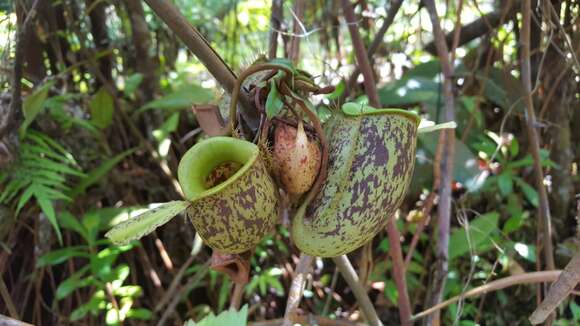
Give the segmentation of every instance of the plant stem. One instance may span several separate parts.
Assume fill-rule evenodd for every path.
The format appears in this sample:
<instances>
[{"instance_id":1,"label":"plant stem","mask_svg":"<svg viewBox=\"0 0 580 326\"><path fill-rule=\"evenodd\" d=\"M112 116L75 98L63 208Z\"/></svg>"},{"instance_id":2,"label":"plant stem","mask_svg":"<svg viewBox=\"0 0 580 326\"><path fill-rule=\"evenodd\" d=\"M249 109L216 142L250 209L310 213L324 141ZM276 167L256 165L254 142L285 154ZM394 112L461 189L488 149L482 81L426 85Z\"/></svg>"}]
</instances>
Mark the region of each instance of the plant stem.
<instances>
[{"instance_id":1,"label":"plant stem","mask_svg":"<svg viewBox=\"0 0 580 326\"><path fill-rule=\"evenodd\" d=\"M232 93L236 80L236 76L234 73L221 57L210 45L200 32L189 23L186 19L171 2L162 0L144 0L151 8L196 56L227 92ZM258 128L259 118L257 113L253 108L250 101L245 93L240 94L240 102L243 109L241 113L248 125L253 129Z\"/></svg>"},{"instance_id":2,"label":"plant stem","mask_svg":"<svg viewBox=\"0 0 580 326\"><path fill-rule=\"evenodd\" d=\"M533 324L539 324L544 322L548 317L569 294L573 291L575 287L580 281L580 251L577 251L560 275L556 282L551 285L548 293L542 302L529 318L530 322Z\"/></svg>"},{"instance_id":3,"label":"plant stem","mask_svg":"<svg viewBox=\"0 0 580 326\"><path fill-rule=\"evenodd\" d=\"M393 266L392 275L395 281L398 291L398 307L401 320L401 325L411 325L410 319L412 312L406 284L405 270L400 240L400 235L396 225L394 218L390 218L387 224L387 228L389 244L389 254L391 257Z\"/></svg>"},{"instance_id":4,"label":"plant stem","mask_svg":"<svg viewBox=\"0 0 580 326\"><path fill-rule=\"evenodd\" d=\"M313 261L314 257L301 253L300 256L299 261L296 267L295 272L289 292L288 297L287 304L284 317L283 326L290 326L294 323L292 320L299 305L301 300L305 285L306 279Z\"/></svg>"},{"instance_id":5,"label":"plant stem","mask_svg":"<svg viewBox=\"0 0 580 326\"><path fill-rule=\"evenodd\" d=\"M491 292L496 291L516 285L537 283L555 281L563 271L556 270L552 271L534 272L511 276L493 281L487 284L477 287L466 292L462 295L454 297L438 304L416 315L412 316L412 320L415 321L439 311L444 308L462 299L474 297Z\"/></svg>"},{"instance_id":6,"label":"plant stem","mask_svg":"<svg viewBox=\"0 0 580 326\"><path fill-rule=\"evenodd\" d=\"M342 0L342 6L345 19L347 23L350 34L353 47L359 68L364 77L364 84L367 95L368 96L370 105L380 109L380 103L371 66L369 62L366 50L363 42L360 36L357 26L353 7L349 0Z\"/></svg>"},{"instance_id":7,"label":"plant stem","mask_svg":"<svg viewBox=\"0 0 580 326\"><path fill-rule=\"evenodd\" d=\"M530 36L531 4L530 0L524 0L522 4L522 25L520 33L521 55L521 78L526 95L524 98L526 127L530 143L529 150L533 158L533 165L535 173L536 188L539 196L539 206L538 237L541 233L541 239L546 267L549 271L555 269L553 253L551 218L548 198L546 189L543 182L544 178L541 164L539 136L536 129L537 123L533 104L532 95L530 57Z\"/></svg>"},{"instance_id":8,"label":"plant stem","mask_svg":"<svg viewBox=\"0 0 580 326\"><path fill-rule=\"evenodd\" d=\"M438 239L435 251L436 255L435 268L432 281L432 285L429 291L426 301L426 305L434 305L442 301L448 270L448 249L450 229L451 203L451 187L453 180L453 170L455 146L455 130L445 130L441 132L442 147L441 166L434 166L434 169L440 169L441 182L440 187L440 195L438 209ZM441 28L435 4L433 0L425 0L424 3L428 11L433 28L436 47L440 61L443 77L443 95L445 108L444 121L454 121L455 117L453 87L453 66L447 45L445 40L445 36ZM439 319L438 311L434 316L430 316L426 324L434 323L438 323Z\"/></svg>"},{"instance_id":9,"label":"plant stem","mask_svg":"<svg viewBox=\"0 0 580 326\"><path fill-rule=\"evenodd\" d=\"M231 297L230 304L230 309L232 309L239 310L240 308L241 303L245 286L245 283L234 283L234 289Z\"/></svg>"},{"instance_id":10,"label":"plant stem","mask_svg":"<svg viewBox=\"0 0 580 326\"><path fill-rule=\"evenodd\" d=\"M373 305L369 298L365 289L360 283L355 270L346 255L332 258L343 277L353 292L367 321L371 325L383 325L379 318Z\"/></svg>"}]
</instances>

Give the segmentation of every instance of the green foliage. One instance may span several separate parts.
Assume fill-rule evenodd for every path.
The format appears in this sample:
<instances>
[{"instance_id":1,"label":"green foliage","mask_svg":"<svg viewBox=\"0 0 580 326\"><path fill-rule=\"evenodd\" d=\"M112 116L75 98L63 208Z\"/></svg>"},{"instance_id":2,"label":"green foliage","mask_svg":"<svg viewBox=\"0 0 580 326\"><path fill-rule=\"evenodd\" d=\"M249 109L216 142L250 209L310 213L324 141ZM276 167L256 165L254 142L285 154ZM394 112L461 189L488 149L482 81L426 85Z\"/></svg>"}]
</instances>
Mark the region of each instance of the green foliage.
<instances>
[{"instance_id":1,"label":"green foliage","mask_svg":"<svg viewBox=\"0 0 580 326\"><path fill-rule=\"evenodd\" d=\"M105 129L111 124L113 117L114 106L112 97L107 90L102 86L93 97L89 104L91 115L91 123L100 129Z\"/></svg>"},{"instance_id":2,"label":"green foliage","mask_svg":"<svg viewBox=\"0 0 580 326\"><path fill-rule=\"evenodd\" d=\"M4 185L4 190L0 196L0 203L9 203L15 200L17 214L31 199L35 199L37 203L56 231L59 241L63 241L61 235L54 206L56 200L73 201L66 193L71 189L67 176L84 177L71 153L66 150L48 136L41 133L29 130L24 138L20 148L20 160L8 170L0 172L0 180Z\"/></svg>"},{"instance_id":3,"label":"green foliage","mask_svg":"<svg viewBox=\"0 0 580 326\"><path fill-rule=\"evenodd\" d=\"M449 240L449 259L450 261L457 257L458 257L470 252L470 248L479 255L486 250L491 249L493 244L492 239L490 236L493 232L498 230L499 213L495 212L492 212L479 216L470 222L464 221L466 227L453 231Z\"/></svg>"},{"instance_id":4,"label":"green foliage","mask_svg":"<svg viewBox=\"0 0 580 326\"><path fill-rule=\"evenodd\" d=\"M26 132L28 127L35 119L40 112L44 109L50 88L52 87L54 83L53 80L45 83L41 86L36 89L33 93L25 98L23 102L23 109L24 120L21 125L20 130L20 135L24 136Z\"/></svg>"},{"instance_id":5,"label":"green foliage","mask_svg":"<svg viewBox=\"0 0 580 326\"><path fill-rule=\"evenodd\" d=\"M135 112L135 115L141 114L146 111L154 109L165 110L189 109L195 103L206 103L213 99L213 95L211 91L195 84L191 84L181 88L158 99L152 101L144 105Z\"/></svg>"},{"instance_id":6,"label":"green foliage","mask_svg":"<svg viewBox=\"0 0 580 326\"><path fill-rule=\"evenodd\" d=\"M128 318L143 320L150 320L153 314L147 309L133 307L135 302L142 294L141 286L131 285L124 285L131 271L128 265L115 263L121 253L131 250L135 245L115 246L106 241L98 240L98 232L106 227L108 219L102 219L103 214L110 214L111 211L96 210L88 212L79 219L67 211L62 212L60 217L62 227L80 235L86 244L75 246L71 246L49 252L40 257L37 262L37 268L59 265L72 259L84 262L84 264L60 283L57 288L55 294L57 300L62 300L71 295L79 289L90 288L92 292L91 299L74 310L70 316L72 322L80 320L90 313L95 316L105 312L105 321L107 325L117 325ZM113 296L118 304L118 309L113 303L112 298Z\"/></svg>"},{"instance_id":7,"label":"green foliage","mask_svg":"<svg viewBox=\"0 0 580 326\"><path fill-rule=\"evenodd\" d=\"M216 316L212 313L197 323L189 319L183 326L219 326L223 325L236 326L243 326L247 325L247 320L248 308L245 304L239 311L231 310L224 311Z\"/></svg>"}]
</instances>

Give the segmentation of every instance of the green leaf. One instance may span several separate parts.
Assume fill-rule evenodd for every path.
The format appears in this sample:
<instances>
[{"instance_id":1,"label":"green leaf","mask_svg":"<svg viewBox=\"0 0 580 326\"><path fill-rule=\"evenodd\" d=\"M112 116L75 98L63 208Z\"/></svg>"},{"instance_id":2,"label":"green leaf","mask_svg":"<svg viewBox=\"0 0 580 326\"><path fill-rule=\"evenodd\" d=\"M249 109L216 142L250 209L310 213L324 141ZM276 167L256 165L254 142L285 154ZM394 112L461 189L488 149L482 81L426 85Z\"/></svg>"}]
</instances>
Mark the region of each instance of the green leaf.
<instances>
[{"instance_id":1,"label":"green leaf","mask_svg":"<svg viewBox=\"0 0 580 326\"><path fill-rule=\"evenodd\" d=\"M125 244L132 240L138 239L145 235L150 233L158 227L166 223L176 215L180 213L189 206L189 202L185 201L173 201L161 205L161 206L151 209L136 217L125 221L117 225L105 235L113 242L117 244Z\"/></svg>"},{"instance_id":2,"label":"green leaf","mask_svg":"<svg viewBox=\"0 0 580 326\"><path fill-rule=\"evenodd\" d=\"M62 245L62 236L56 217L56 213L55 213L52 201L44 197L41 197L35 196L40 207L43 212L52 225L56 232L58 240Z\"/></svg>"},{"instance_id":3,"label":"green leaf","mask_svg":"<svg viewBox=\"0 0 580 326\"><path fill-rule=\"evenodd\" d=\"M88 187L96 183L105 176L106 176L109 171L126 157L134 152L137 149L130 149L113 157L102 163L96 168L91 171L85 176L81 178L77 184L68 194L72 198L73 198L84 192Z\"/></svg>"},{"instance_id":4,"label":"green leaf","mask_svg":"<svg viewBox=\"0 0 580 326\"><path fill-rule=\"evenodd\" d=\"M335 90L331 93L325 96L329 100L334 100L339 98L344 92L346 88L346 84L344 80L342 78L339 83L335 86Z\"/></svg>"},{"instance_id":5,"label":"green leaf","mask_svg":"<svg viewBox=\"0 0 580 326\"><path fill-rule=\"evenodd\" d=\"M179 112L175 112L157 129L152 132L153 135L158 142L157 150L160 156L165 159L168 155L171 143L170 134L176 130L178 126L179 122Z\"/></svg>"},{"instance_id":6,"label":"green leaf","mask_svg":"<svg viewBox=\"0 0 580 326\"><path fill-rule=\"evenodd\" d=\"M76 217L72 215L69 211L64 211L60 213L59 218L61 226L64 228L75 231L85 239L85 241L89 242L87 229L80 223Z\"/></svg>"},{"instance_id":7,"label":"green leaf","mask_svg":"<svg viewBox=\"0 0 580 326\"><path fill-rule=\"evenodd\" d=\"M465 143L458 139L455 142L455 156L453 168L453 174L455 179L466 187L468 191L473 192L478 190L482 187L485 180L483 177L482 171L480 171L477 158ZM419 134L418 139L418 153L421 148L423 148L429 153L429 157L431 160L434 158L437 146L440 131L436 131L430 134Z\"/></svg>"},{"instance_id":8,"label":"green leaf","mask_svg":"<svg viewBox=\"0 0 580 326\"><path fill-rule=\"evenodd\" d=\"M511 171L509 170L508 170L501 172L497 179L500 192L504 197L507 196L512 193L513 189L513 176Z\"/></svg>"},{"instance_id":9,"label":"green leaf","mask_svg":"<svg viewBox=\"0 0 580 326\"><path fill-rule=\"evenodd\" d=\"M114 290L114 294L117 296L124 297L136 297L140 296L143 292L140 286L132 285L127 285L129 286L124 286Z\"/></svg>"},{"instance_id":10,"label":"green leaf","mask_svg":"<svg viewBox=\"0 0 580 326\"><path fill-rule=\"evenodd\" d=\"M38 88L31 94L24 99L22 106L24 120L20 128L20 133L21 137L23 137L29 125L33 122L36 117L42 110L45 106L45 102L47 98L49 90L53 85L55 81L48 81L43 85Z\"/></svg>"},{"instance_id":11,"label":"green leaf","mask_svg":"<svg viewBox=\"0 0 580 326\"><path fill-rule=\"evenodd\" d=\"M142 320L149 320L151 319L153 315L151 311L145 308L138 308L136 309L130 309L127 313L127 317L130 318Z\"/></svg>"},{"instance_id":12,"label":"green leaf","mask_svg":"<svg viewBox=\"0 0 580 326\"><path fill-rule=\"evenodd\" d=\"M519 177L514 177L514 180L518 186L523 192L526 198L534 207L538 207L539 205L539 196L536 190L522 179Z\"/></svg>"},{"instance_id":13,"label":"green leaf","mask_svg":"<svg viewBox=\"0 0 580 326\"><path fill-rule=\"evenodd\" d=\"M274 117L279 113L283 106L283 103L280 97L280 95L277 89L276 83L272 80L270 84L270 91L267 97L265 106L267 117L270 119Z\"/></svg>"},{"instance_id":14,"label":"green leaf","mask_svg":"<svg viewBox=\"0 0 580 326\"><path fill-rule=\"evenodd\" d=\"M38 259L36 265L38 268L50 265L56 265L64 262L71 258L76 257L81 257L86 258L90 257L86 250L87 248L84 246L72 246L62 249L48 252L42 256Z\"/></svg>"},{"instance_id":15,"label":"green leaf","mask_svg":"<svg viewBox=\"0 0 580 326\"><path fill-rule=\"evenodd\" d=\"M475 251L480 251L484 249L490 248L491 242L489 235L498 228L499 214L496 212L492 212L479 216L469 223L468 227L471 243ZM469 252L469 244L466 235L466 231L464 227L453 231L449 241L449 260L459 257Z\"/></svg>"},{"instance_id":16,"label":"green leaf","mask_svg":"<svg viewBox=\"0 0 580 326\"><path fill-rule=\"evenodd\" d=\"M143 75L140 73L135 73L127 78L125 81L124 93L126 96L130 96L139 86L143 80Z\"/></svg>"},{"instance_id":17,"label":"green leaf","mask_svg":"<svg viewBox=\"0 0 580 326\"><path fill-rule=\"evenodd\" d=\"M138 109L134 114L137 115L152 109L170 110L183 109L189 109L195 103L207 103L211 101L213 97L213 95L211 91L198 85L192 84L156 100L150 102Z\"/></svg>"},{"instance_id":18,"label":"green leaf","mask_svg":"<svg viewBox=\"0 0 580 326\"><path fill-rule=\"evenodd\" d=\"M233 326L243 326L247 325L247 316L248 308L245 304L240 311L230 310L224 311L217 316L211 313L203 319L193 325L200 326L220 326L224 325Z\"/></svg>"},{"instance_id":19,"label":"green leaf","mask_svg":"<svg viewBox=\"0 0 580 326\"><path fill-rule=\"evenodd\" d=\"M71 294L74 290L90 285L93 280L92 275L82 279L81 278L88 270L89 266L85 266L79 270L72 275L68 278L61 282L57 288L56 292L56 296L57 300L61 300Z\"/></svg>"},{"instance_id":20,"label":"green leaf","mask_svg":"<svg viewBox=\"0 0 580 326\"><path fill-rule=\"evenodd\" d=\"M516 214L518 215L511 216L505 223L503 227L503 233L508 234L519 229L520 229L523 224L523 214Z\"/></svg>"},{"instance_id":21,"label":"green leaf","mask_svg":"<svg viewBox=\"0 0 580 326\"><path fill-rule=\"evenodd\" d=\"M83 318L89 313L90 309L85 303L84 305L82 305L73 311L70 315L70 320L74 322L75 321L77 321Z\"/></svg>"},{"instance_id":22,"label":"green leaf","mask_svg":"<svg viewBox=\"0 0 580 326\"><path fill-rule=\"evenodd\" d=\"M91 115L91 120L92 124L101 129L107 128L111 124L113 117L113 113L114 109L113 100L112 96L108 93L104 87L101 87L98 91L93 97L89 104Z\"/></svg>"},{"instance_id":23,"label":"green leaf","mask_svg":"<svg viewBox=\"0 0 580 326\"><path fill-rule=\"evenodd\" d=\"M421 77L407 77L388 83L379 90L379 97L382 105L387 107L392 106L408 105L417 103L428 102L437 107L440 98L439 94L440 90L439 83L427 78ZM432 119L436 121L436 116Z\"/></svg>"}]
</instances>

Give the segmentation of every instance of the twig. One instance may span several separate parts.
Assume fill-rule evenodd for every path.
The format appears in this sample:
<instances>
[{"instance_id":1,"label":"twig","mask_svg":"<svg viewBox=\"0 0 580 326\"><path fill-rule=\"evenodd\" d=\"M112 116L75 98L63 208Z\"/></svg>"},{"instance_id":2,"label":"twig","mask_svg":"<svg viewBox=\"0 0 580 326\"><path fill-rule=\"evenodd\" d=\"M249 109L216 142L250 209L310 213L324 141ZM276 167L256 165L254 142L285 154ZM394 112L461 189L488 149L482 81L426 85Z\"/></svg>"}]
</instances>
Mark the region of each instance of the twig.
<instances>
[{"instance_id":1,"label":"twig","mask_svg":"<svg viewBox=\"0 0 580 326\"><path fill-rule=\"evenodd\" d=\"M530 143L529 150L533 158L533 165L535 173L536 187L539 197L539 206L538 237L541 233L541 242L543 246L544 258L546 262L546 268L549 270L554 270L555 266L553 253L551 219L548 197L546 189L543 183L544 177L541 164L540 149L540 143L538 133L536 129L537 123L533 105L532 94L530 56L530 32L531 6L530 0L524 0L522 6L522 25L520 33L521 55L521 78L526 95L524 99L525 105L525 113L526 127Z\"/></svg>"},{"instance_id":2,"label":"twig","mask_svg":"<svg viewBox=\"0 0 580 326\"><path fill-rule=\"evenodd\" d=\"M197 271L195 275L191 278L189 280L179 291L173 298L163 313L156 326L162 326L167 324L166 322L169 317L175 310L175 309L183 297L185 297L205 276L209 270L209 262L203 265L202 265L201 269Z\"/></svg>"},{"instance_id":3,"label":"twig","mask_svg":"<svg viewBox=\"0 0 580 326\"><path fill-rule=\"evenodd\" d=\"M393 268L392 275L395 281L398 291L398 307L401 320L401 325L411 325L410 316L411 318L412 311L406 285L405 270L400 240L400 235L396 225L394 217L389 219L387 225L387 229L389 244L389 255L391 256Z\"/></svg>"},{"instance_id":4,"label":"twig","mask_svg":"<svg viewBox=\"0 0 580 326\"><path fill-rule=\"evenodd\" d=\"M435 251L436 255L435 268L431 285L426 301L427 305L434 305L442 300L448 269L448 247L450 231L451 201L451 186L453 179L453 169L455 134L454 130L446 130L441 131L442 147L441 166L434 166L434 169L440 169L441 183L438 210L438 239ZM455 116L454 109L453 82L453 67L443 31L442 31L434 1L432 0L425 0L424 3L428 11L433 28L436 47L440 62L444 80L443 83L443 93L445 108L445 121L454 121ZM434 316L429 316L428 324L440 318L437 312Z\"/></svg>"},{"instance_id":5,"label":"twig","mask_svg":"<svg viewBox=\"0 0 580 326\"><path fill-rule=\"evenodd\" d=\"M562 271L557 270L555 271L550 271L534 272L511 276L497 280L475 288L464 293L463 296L456 296L438 304L422 312L411 317L413 321L420 319L439 311L444 308L462 299L476 297L480 295L499 290L516 285L530 284L553 281L559 277Z\"/></svg>"},{"instance_id":6,"label":"twig","mask_svg":"<svg viewBox=\"0 0 580 326\"><path fill-rule=\"evenodd\" d=\"M33 326L32 324L26 323L19 320L13 319L0 314L0 325L7 326ZM352 325L354 324L349 324Z\"/></svg>"},{"instance_id":7,"label":"twig","mask_svg":"<svg viewBox=\"0 0 580 326\"><path fill-rule=\"evenodd\" d=\"M306 5L306 2L303 0L296 0L295 2L293 15L294 19L293 32L295 34L306 32L302 25L302 21L304 17L304 13ZM289 44L288 57L292 62L297 63L299 59L300 53L300 45L301 37L293 36Z\"/></svg>"},{"instance_id":8,"label":"twig","mask_svg":"<svg viewBox=\"0 0 580 326\"><path fill-rule=\"evenodd\" d=\"M0 277L0 295L2 298L11 317L16 319L20 319L20 317L17 310L15 305L11 297L7 287L2 277Z\"/></svg>"},{"instance_id":9,"label":"twig","mask_svg":"<svg viewBox=\"0 0 580 326\"><path fill-rule=\"evenodd\" d=\"M548 293L540 305L536 309L529 318L530 322L533 324L539 324L544 322L548 317L567 296L573 291L575 287L580 281L580 251L577 250L575 254L560 275L554 284L552 284Z\"/></svg>"},{"instance_id":10,"label":"twig","mask_svg":"<svg viewBox=\"0 0 580 326\"><path fill-rule=\"evenodd\" d=\"M171 2L162 0L144 0L151 8L181 40L199 59L208 70L227 92L232 93L236 79L236 75L204 38L201 33L194 28ZM258 127L259 117L253 108L250 101L245 93L240 95L240 102L242 106L241 114L250 127L254 129Z\"/></svg>"},{"instance_id":11,"label":"twig","mask_svg":"<svg viewBox=\"0 0 580 326\"><path fill-rule=\"evenodd\" d=\"M324 306L322 311L322 315L327 315L328 311L330 307L338 278L338 274L339 272L337 268L335 268L331 281L327 298L326 298Z\"/></svg>"},{"instance_id":12,"label":"twig","mask_svg":"<svg viewBox=\"0 0 580 326\"><path fill-rule=\"evenodd\" d=\"M364 326L365 324L361 323L353 322L346 320L331 319L321 316L315 316L312 315L308 316L295 316L292 321L299 324L303 325L307 325L314 321L316 322L316 325L323 326ZM266 320L264 321L252 322L247 325L251 326L276 326L283 325L284 319L280 318L281 319Z\"/></svg>"},{"instance_id":13,"label":"twig","mask_svg":"<svg viewBox=\"0 0 580 326\"><path fill-rule=\"evenodd\" d=\"M383 40L384 36L393 22L404 0L395 0L391 1L388 13L379 30L374 37L373 41L372 41L367 50L367 56L371 63L373 62L373 56L376 51L379 47ZM360 73L360 69L356 67L347 81L348 89L352 89Z\"/></svg>"},{"instance_id":14,"label":"twig","mask_svg":"<svg viewBox=\"0 0 580 326\"><path fill-rule=\"evenodd\" d=\"M359 68L364 77L364 84L369 100L370 105L380 109L380 102L376 88L374 77L371 65L370 65L365 47L358 30L353 7L349 0L342 0L342 6L344 15L351 37L353 47Z\"/></svg>"},{"instance_id":15,"label":"twig","mask_svg":"<svg viewBox=\"0 0 580 326\"><path fill-rule=\"evenodd\" d=\"M343 255L341 256L332 258L343 277L353 292L354 295L358 302L367 322L371 325L382 325L382 324L370 299L364 287L360 283L358 277L347 256Z\"/></svg>"},{"instance_id":16,"label":"twig","mask_svg":"<svg viewBox=\"0 0 580 326\"><path fill-rule=\"evenodd\" d=\"M458 38L458 46L463 45L490 32L494 29L503 24L506 20L505 18L510 19L516 15L517 11L517 1L511 0L507 1L504 1L505 5L504 7L485 15L474 21L461 27L461 32ZM438 55L436 47L435 40L432 42L427 44L424 48L426 51L434 55ZM449 32L445 37L446 43L449 47L454 39L456 30Z\"/></svg>"},{"instance_id":17,"label":"twig","mask_svg":"<svg viewBox=\"0 0 580 326\"><path fill-rule=\"evenodd\" d=\"M300 256L299 261L296 267L295 272L289 292L288 297L284 318L282 325L285 326L290 326L294 323L292 321L301 300L305 285L307 275L310 273L310 268L313 261L313 257L301 253Z\"/></svg>"},{"instance_id":18,"label":"twig","mask_svg":"<svg viewBox=\"0 0 580 326\"><path fill-rule=\"evenodd\" d=\"M173 278L171 283L169 287L161 299L160 299L155 307L154 311L157 312L161 311L170 300L174 297L177 290L180 284L185 272L193 262L195 257L194 255L190 255L186 261L182 266L177 273Z\"/></svg>"}]
</instances>

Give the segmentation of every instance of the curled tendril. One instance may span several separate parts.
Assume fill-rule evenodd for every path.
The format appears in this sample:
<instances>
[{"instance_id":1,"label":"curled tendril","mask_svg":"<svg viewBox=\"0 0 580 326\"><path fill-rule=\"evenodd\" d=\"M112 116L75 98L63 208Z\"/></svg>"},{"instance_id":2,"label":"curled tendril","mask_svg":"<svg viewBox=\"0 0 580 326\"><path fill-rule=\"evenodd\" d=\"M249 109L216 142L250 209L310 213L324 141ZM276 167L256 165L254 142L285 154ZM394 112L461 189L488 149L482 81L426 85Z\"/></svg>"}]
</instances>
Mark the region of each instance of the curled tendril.
<instances>
[{"instance_id":1,"label":"curled tendril","mask_svg":"<svg viewBox=\"0 0 580 326\"><path fill-rule=\"evenodd\" d=\"M242 72L235 82L232 94L229 111L230 113L230 129L232 134L234 134L236 123L236 112L238 99L243 82L250 76L258 72L269 70L282 70L286 72L288 77L294 73L290 69L286 67L281 65L268 63L263 64L258 64L251 66Z\"/></svg>"}]
</instances>

